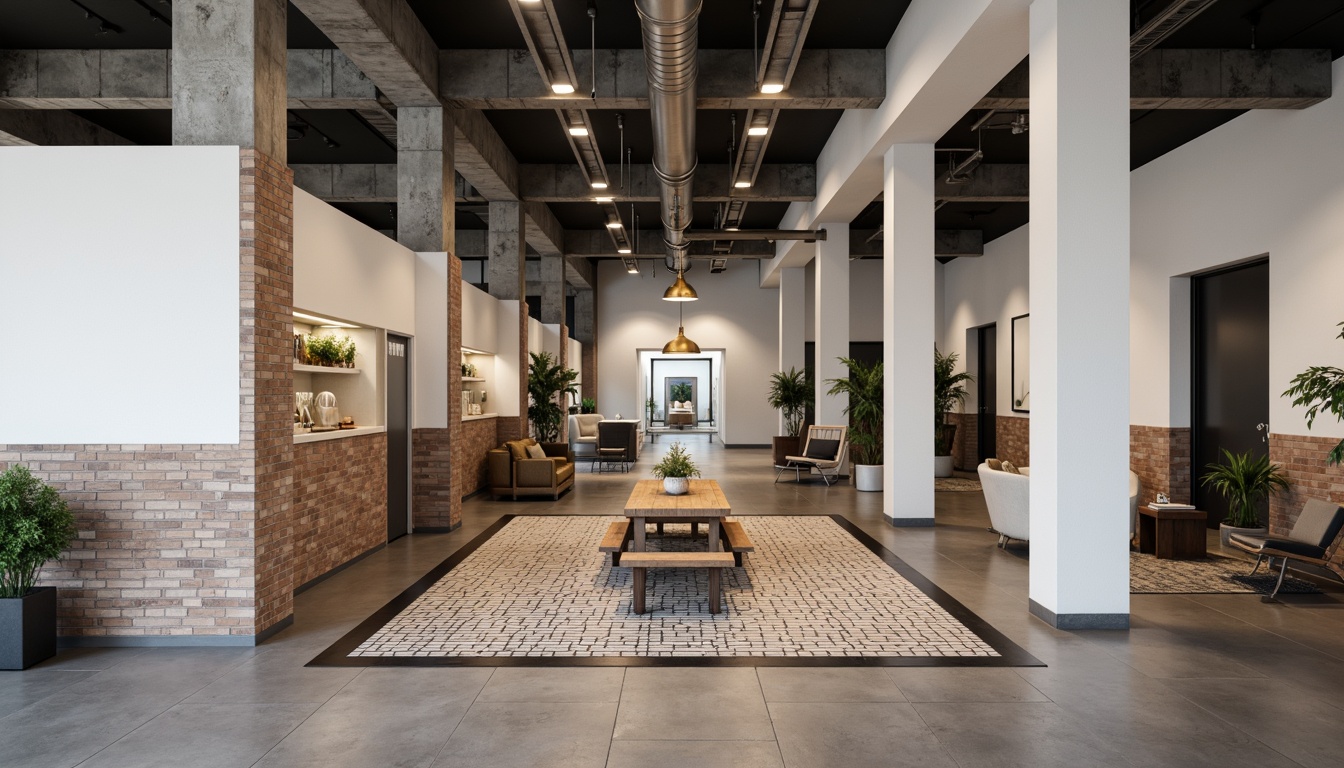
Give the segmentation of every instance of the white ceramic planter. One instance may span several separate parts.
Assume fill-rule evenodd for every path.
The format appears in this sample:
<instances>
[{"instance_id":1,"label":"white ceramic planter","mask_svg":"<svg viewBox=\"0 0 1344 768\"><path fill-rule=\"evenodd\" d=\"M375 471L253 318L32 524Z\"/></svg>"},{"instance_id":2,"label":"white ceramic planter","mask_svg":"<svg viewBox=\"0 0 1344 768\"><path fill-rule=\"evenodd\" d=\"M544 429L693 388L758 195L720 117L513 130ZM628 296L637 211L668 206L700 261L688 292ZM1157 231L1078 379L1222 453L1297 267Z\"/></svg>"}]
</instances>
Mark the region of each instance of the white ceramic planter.
<instances>
[{"instance_id":1,"label":"white ceramic planter","mask_svg":"<svg viewBox=\"0 0 1344 768\"><path fill-rule=\"evenodd\" d=\"M1223 548L1230 548L1230 537L1234 534L1238 534L1256 537L1265 537L1268 533L1268 528L1241 528L1228 525L1224 523L1220 523L1219 529L1220 533L1220 543Z\"/></svg>"},{"instance_id":2,"label":"white ceramic planter","mask_svg":"<svg viewBox=\"0 0 1344 768\"><path fill-rule=\"evenodd\" d=\"M684 477L680 478L668 477L663 480L665 492L670 495L683 495L689 492L689 479Z\"/></svg>"},{"instance_id":3,"label":"white ceramic planter","mask_svg":"<svg viewBox=\"0 0 1344 768\"><path fill-rule=\"evenodd\" d=\"M855 485L858 491L869 492L881 492L883 488L883 480L882 475L883 465L868 465L854 464Z\"/></svg>"},{"instance_id":4,"label":"white ceramic planter","mask_svg":"<svg viewBox=\"0 0 1344 768\"><path fill-rule=\"evenodd\" d=\"M935 456L934 471L935 477L945 478L953 476L953 458L950 456Z\"/></svg>"}]
</instances>

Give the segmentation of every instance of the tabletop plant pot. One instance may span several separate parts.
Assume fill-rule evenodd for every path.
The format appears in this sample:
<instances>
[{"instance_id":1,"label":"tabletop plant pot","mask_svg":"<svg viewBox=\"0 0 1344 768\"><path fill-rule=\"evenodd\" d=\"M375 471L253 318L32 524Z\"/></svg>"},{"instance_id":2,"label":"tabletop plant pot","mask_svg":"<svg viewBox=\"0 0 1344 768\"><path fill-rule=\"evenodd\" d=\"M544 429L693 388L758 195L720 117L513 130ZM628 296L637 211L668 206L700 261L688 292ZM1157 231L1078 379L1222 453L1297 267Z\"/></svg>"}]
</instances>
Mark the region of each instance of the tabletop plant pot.
<instances>
[{"instance_id":1,"label":"tabletop plant pot","mask_svg":"<svg viewBox=\"0 0 1344 768\"><path fill-rule=\"evenodd\" d=\"M666 477L663 481L665 492L670 495L683 495L689 492L689 478L683 477Z\"/></svg>"},{"instance_id":2,"label":"tabletop plant pot","mask_svg":"<svg viewBox=\"0 0 1344 768\"><path fill-rule=\"evenodd\" d=\"M701 477L701 473L682 444L678 442L673 442L663 457L651 470L654 477L663 481L664 491L670 495L682 495L689 492L689 478L694 477Z\"/></svg>"}]
</instances>

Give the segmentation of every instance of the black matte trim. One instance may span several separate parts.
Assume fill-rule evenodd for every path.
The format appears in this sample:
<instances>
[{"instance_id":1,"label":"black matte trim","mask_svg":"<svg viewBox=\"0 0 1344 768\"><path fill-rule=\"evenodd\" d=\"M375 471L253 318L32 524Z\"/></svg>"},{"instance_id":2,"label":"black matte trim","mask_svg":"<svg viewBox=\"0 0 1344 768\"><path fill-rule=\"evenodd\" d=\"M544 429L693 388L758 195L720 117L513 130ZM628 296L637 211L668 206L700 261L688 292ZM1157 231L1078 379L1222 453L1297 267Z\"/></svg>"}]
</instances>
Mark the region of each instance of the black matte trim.
<instances>
[{"instance_id":1,"label":"black matte trim","mask_svg":"<svg viewBox=\"0 0 1344 768\"><path fill-rule=\"evenodd\" d=\"M319 584L329 578L346 569L373 554L385 548L387 543L381 543L376 546L366 551L322 574L295 588L293 594L296 596Z\"/></svg>"},{"instance_id":2,"label":"black matte trim","mask_svg":"<svg viewBox=\"0 0 1344 768\"><path fill-rule=\"evenodd\" d=\"M1129 613L1117 614L1058 614L1043 606L1034 600L1029 600L1029 610L1031 614L1054 628L1066 631L1089 630L1128 630L1130 626L1130 617Z\"/></svg>"},{"instance_id":3,"label":"black matte trim","mask_svg":"<svg viewBox=\"0 0 1344 768\"><path fill-rule=\"evenodd\" d=\"M384 606L310 661L306 667L526 667L550 666L573 667L1005 667L1046 666L956 600L847 519L838 515L829 515L832 520L1000 654L996 657L568 657L349 657L353 651L510 522L516 515L506 514Z\"/></svg>"},{"instance_id":4,"label":"black matte trim","mask_svg":"<svg viewBox=\"0 0 1344 768\"><path fill-rule=\"evenodd\" d=\"M462 524L459 520L458 524L451 526L422 526L413 528L412 534L420 534L424 533L431 534L436 534L449 533L461 527Z\"/></svg>"}]
</instances>

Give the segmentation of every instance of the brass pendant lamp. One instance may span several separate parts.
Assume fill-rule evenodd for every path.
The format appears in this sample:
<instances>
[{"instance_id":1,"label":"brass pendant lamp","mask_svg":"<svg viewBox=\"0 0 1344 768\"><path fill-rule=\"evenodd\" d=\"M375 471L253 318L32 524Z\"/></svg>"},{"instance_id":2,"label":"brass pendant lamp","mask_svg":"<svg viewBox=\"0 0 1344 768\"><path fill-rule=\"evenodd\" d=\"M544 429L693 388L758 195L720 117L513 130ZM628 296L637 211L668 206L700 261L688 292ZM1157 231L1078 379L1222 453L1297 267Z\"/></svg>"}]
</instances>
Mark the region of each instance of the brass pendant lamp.
<instances>
[{"instance_id":1,"label":"brass pendant lamp","mask_svg":"<svg viewBox=\"0 0 1344 768\"><path fill-rule=\"evenodd\" d=\"M692 286L685 281L682 270L678 268L677 277L673 284L667 288L662 298L667 301L685 302L698 300L698 295Z\"/></svg>"},{"instance_id":2,"label":"brass pendant lamp","mask_svg":"<svg viewBox=\"0 0 1344 768\"><path fill-rule=\"evenodd\" d=\"M675 338L667 343L662 350L663 354L699 354L701 350L697 343L685 336L682 315L682 308L679 304L679 323L678 332Z\"/></svg>"}]
</instances>

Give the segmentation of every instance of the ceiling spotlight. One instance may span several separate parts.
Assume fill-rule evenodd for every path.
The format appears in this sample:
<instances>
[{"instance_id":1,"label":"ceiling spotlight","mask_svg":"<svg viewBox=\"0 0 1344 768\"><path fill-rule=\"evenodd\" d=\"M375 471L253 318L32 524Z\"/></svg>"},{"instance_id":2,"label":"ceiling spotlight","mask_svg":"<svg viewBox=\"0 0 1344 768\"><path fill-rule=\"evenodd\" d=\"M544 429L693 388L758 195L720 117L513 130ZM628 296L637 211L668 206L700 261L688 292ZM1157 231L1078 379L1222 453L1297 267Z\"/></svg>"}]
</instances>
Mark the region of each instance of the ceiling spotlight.
<instances>
[{"instance_id":1,"label":"ceiling spotlight","mask_svg":"<svg viewBox=\"0 0 1344 768\"><path fill-rule=\"evenodd\" d=\"M784 89L784 85L781 83L765 83L761 85L760 91L764 94L780 94Z\"/></svg>"},{"instance_id":2,"label":"ceiling spotlight","mask_svg":"<svg viewBox=\"0 0 1344 768\"><path fill-rule=\"evenodd\" d=\"M621 255L627 255L632 253L632 251L628 246L623 248L618 248L617 252Z\"/></svg>"},{"instance_id":3,"label":"ceiling spotlight","mask_svg":"<svg viewBox=\"0 0 1344 768\"><path fill-rule=\"evenodd\" d=\"M605 181L591 181L591 188L599 190L606 189L608 188L608 183Z\"/></svg>"},{"instance_id":4,"label":"ceiling spotlight","mask_svg":"<svg viewBox=\"0 0 1344 768\"><path fill-rule=\"evenodd\" d=\"M585 137L589 135L589 130L584 126L581 125L577 126L572 126L568 128L568 131L571 136L580 137Z\"/></svg>"},{"instance_id":5,"label":"ceiling spotlight","mask_svg":"<svg viewBox=\"0 0 1344 768\"><path fill-rule=\"evenodd\" d=\"M552 84L551 87L554 94L561 95L566 95L574 93L574 86L570 84L557 82Z\"/></svg>"},{"instance_id":6,"label":"ceiling spotlight","mask_svg":"<svg viewBox=\"0 0 1344 768\"><path fill-rule=\"evenodd\" d=\"M610 196L599 196L595 198L595 202L602 203L610 203L614 201L614 198Z\"/></svg>"},{"instance_id":7,"label":"ceiling spotlight","mask_svg":"<svg viewBox=\"0 0 1344 768\"><path fill-rule=\"evenodd\" d=\"M633 274L639 274L639 266L637 261L633 259L623 259L623 262L628 273Z\"/></svg>"},{"instance_id":8,"label":"ceiling spotlight","mask_svg":"<svg viewBox=\"0 0 1344 768\"><path fill-rule=\"evenodd\" d=\"M737 181L734 185L735 188L741 189L750 188L753 184L749 181Z\"/></svg>"},{"instance_id":9,"label":"ceiling spotlight","mask_svg":"<svg viewBox=\"0 0 1344 768\"><path fill-rule=\"evenodd\" d=\"M618 219L610 219L606 224L607 228L612 229L619 229L623 226L622 222Z\"/></svg>"},{"instance_id":10,"label":"ceiling spotlight","mask_svg":"<svg viewBox=\"0 0 1344 768\"><path fill-rule=\"evenodd\" d=\"M768 134L768 126L753 126L748 128L747 134L750 136L764 136Z\"/></svg>"},{"instance_id":11,"label":"ceiling spotlight","mask_svg":"<svg viewBox=\"0 0 1344 768\"><path fill-rule=\"evenodd\" d=\"M662 298L667 301L684 302L698 300L698 296L694 288L687 283L684 279L682 270L678 269L677 278L674 282L665 292Z\"/></svg>"}]
</instances>

